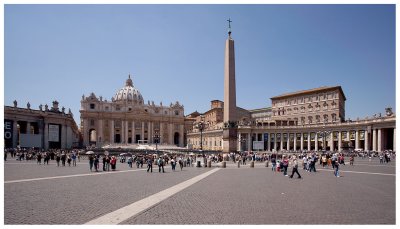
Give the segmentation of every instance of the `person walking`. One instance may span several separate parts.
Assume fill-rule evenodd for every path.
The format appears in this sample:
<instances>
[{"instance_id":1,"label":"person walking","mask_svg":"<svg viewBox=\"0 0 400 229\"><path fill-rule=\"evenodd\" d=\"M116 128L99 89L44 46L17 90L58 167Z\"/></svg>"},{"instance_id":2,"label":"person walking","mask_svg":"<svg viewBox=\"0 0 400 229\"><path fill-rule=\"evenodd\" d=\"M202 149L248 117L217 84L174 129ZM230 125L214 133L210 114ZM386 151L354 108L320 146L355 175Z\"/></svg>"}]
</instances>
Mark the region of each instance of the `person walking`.
<instances>
[{"instance_id":1,"label":"person walking","mask_svg":"<svg viewBox=\"0 0 400 229\"><path fill-rule=\"evenodd\" d=\"M60 162L61 158L59 153L56 154L56 160L58 168L60 166Z\"/></svg>"},{"instance_id":2,"label":"person walking","mask_svg":"<svg viewBox=\"0 0 400 229\"><path fill-rule=\"evenodd\" d=\"M283 164L283 170L284 174L282 175L287 176L289 176L287 174L287 170L289 163L289 161L287 157L285 155L283 158L283 162L282 160Z\"/></svg>"},{"instance_id":3,"label":"person walking","mask_svg":"<svg viewBox=\"0 0 400 229\"><path fill-rule=\"evenodd\" d=\"M105 171L110 171L110 164L111 160L109 156L107 154L106 159L106 163L105 161L106 164L105 170L106 169Z\"/></svg>"},{"instance_id":4,"label":"person walking","mask_svg":"<svg viewBox=\"0 0 400 229\"><path fill-rule=\"evenodd\" d=\"M173 159L172 157L171 162L172 171L175 171L175 168L176 164L174 158Z\"/></svg>"},{"instance_id":5,"label":"person walking","mask_svg":"<svg viewBox=\"0 0 400 229\"><path fill-rule=\"evenodd\" d=\"M334 174L336 177L340 177L339 172L339 164L340 166L339 160L335 160L334 164L335 170L334 169Z\"/></svg>"},{"instance_id":6,"label":"person walking","mask_svg":"<svg viewBox=\"0 0 400 229\"><path fill-rule=\"evenodd\" d=\"M37 164L39 164L40 166L42 157L41 153L38 153L37 158Z\"/></svg>"},{"instance_id":7,"label":"person walking","mask_svg":"<svg viewBox=\"0 0 400 229\"><path fill-rule=\"evenodd\" d=\"M94 159L94 163L95 171L98 172L98 168L99 160L98 155L95 155Z\"/></svg>"},{"instance_id":8,"label":"person walking","mask_svg":"<svg viewBox=\"0 0 400 229\"><path fill-rule=\"evenodd\" d=\"M178 162L181 170L182 172L183 166L183 161L181 157L180 156Z\"/></svg>"},{"instance_id":9,"label":"person walking","mask_svg":"<svg viewBox=\"0 0 400 229\"><path fill-rule=\"evenodd\" d=\"M74 152L72 155L72 162L74 167L76 167L76 155Z\"/></svg>"},{"instance_id":10,"label":"person walking","mask_svg":"<svg viewBox=\"0 0 400 229\"><path fill-rule=\"evenodd\" d=\"M116 156L112 156L111 161L110 162L112 171L115 171L116 169L116 163L117 159L114 157Z\"/></svg>"},{"instance_id":11,"label":"person walking","mask_svg":"<svg viewBox=\"0 0 400 229\"><path fill-rule=\"evenodd\" d=\"M164 169L164 159L163 161L162 157L159 157L158 161L157 162L159 169L159 174L161 172L161 168L163 173L165 172Z\"/></svg>"},{"instance_id":12,"label":"person walking","mask_svg":"<svg viewBox=\"0 0 400 229\"><path fill-rule=\"evenodd\" d=\"M276 172L276 158L274 157L271 158L272 167L272 171Z\"/></svg>"},{"instance_id":13,"label":"person walking","mask_svg":"<svg viewBox=\"0 0 400 229\"><path fill-rule=\"evenodd\" d=\"M298 162L296 156L293 156L292 167L292 173L290 177L291 178L293 178L294 173L297 173L299 179L301 179L301 176L298 171Z\"/></svg>"},{"instance_id":14,"label":"person walking","mask_svg":"<svg viewBox=\"0 0 400 229\"><path fill-rule=\"evenodd\" d=\"M72 160L70 155L68 154L67 158L67 162L70 168L71 165L71 162Z\"/></svg>"},{"instance_id":15,"label":"person walking","mask_svg":"<svg viewBox=\"0 0 400 229\"><path fill-rule=\"evenodd\" d=\"M89 155L89 161L90 171L92 171L94 160L93 156L91 155Z\"/></svg>"},{"instance_id":16,"label":"person walking","mask_svg":"<svg viewBox=\"0 0 400 229\"><path fill-rule=\"evenodd\" d=\"M352 165L353 167L354 163L354 155L351 155L349 161L350 159L350 165Z\"/></svg>"},{"instance_id":17,"label":"person walking","mask_svg":"<svg viewBox=\"0 0 400 229\"><path fill-rule=\"evenodd\" d=\"M149 169L152 174L153 166L152 156L149 156L147 159L147 172L149 172Z\"/></svg>"},{"instance_id":18,"label":"person walking","mask_svg":"<svg viewBox=\"0 0 400 229\"><path fill-rule=\"evenodd\" d=\"M61 156L62 166L65 166L66 158L66 156L64 152L63 152Z\"/></svg>"}]
</instances>

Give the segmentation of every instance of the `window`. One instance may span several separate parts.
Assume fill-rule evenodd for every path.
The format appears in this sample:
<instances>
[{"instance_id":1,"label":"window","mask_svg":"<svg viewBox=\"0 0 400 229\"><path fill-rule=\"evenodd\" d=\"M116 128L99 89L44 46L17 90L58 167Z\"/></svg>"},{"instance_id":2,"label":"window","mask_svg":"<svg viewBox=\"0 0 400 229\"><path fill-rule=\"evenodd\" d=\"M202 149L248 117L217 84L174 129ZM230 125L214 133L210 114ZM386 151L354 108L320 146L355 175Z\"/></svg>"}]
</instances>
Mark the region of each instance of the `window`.
<instances>
[{"instance_id":1,"label":"window","mask_svg":"<svg viewBox=\"0 0 400 229\"><path fill-rule=\"evenodd\" d=\"M132 111L132 108L130 107L129 106L128 111Z\"/></svg>"},{"instance_id":2,"label":"window","mask_svg":"<svg viewBox=\"0 0 400 229\"><path fill-rule=\"evenodd\" d=\"M120 106L118 105L116 105L116 110L119 111L120 110Z\"/></svg>"},{"instance_id":3,"label":"window","mask_svg":"<svg viewBox=\"0 0 400 229\"><path fill-rule=\"evenodd\" d=\"M95 104L91 103L90 105L90 109L95 109Z\"/></svg>"},{"instance_id":4,"label":"window","mask_svg":"<svg viewBox=\"0 0 400 229\"><path fill-rule=\"evenodd\" d=\"M107 107L106 105L105 110L108 111L109 109L108 105Z\"/></svg>"},{"instance_id":5,"label":"window","mask_svg":"<svg viewBox=\"0 0 400 229\"><path fill-rule=\"evenodd\" d=\"M92 118L90 121L90 125L93 126L95 125L95 122Z\"/></svg>"},{"instance_id":6,"label":"window","mask_svg":"<svg viewBox=\"0 0 400 229\"><path fill-rule=\"evenodd\" d=\"M175 110L175 115L178 116L179 115L179 111Z\"/></svg>"}]
</instances>

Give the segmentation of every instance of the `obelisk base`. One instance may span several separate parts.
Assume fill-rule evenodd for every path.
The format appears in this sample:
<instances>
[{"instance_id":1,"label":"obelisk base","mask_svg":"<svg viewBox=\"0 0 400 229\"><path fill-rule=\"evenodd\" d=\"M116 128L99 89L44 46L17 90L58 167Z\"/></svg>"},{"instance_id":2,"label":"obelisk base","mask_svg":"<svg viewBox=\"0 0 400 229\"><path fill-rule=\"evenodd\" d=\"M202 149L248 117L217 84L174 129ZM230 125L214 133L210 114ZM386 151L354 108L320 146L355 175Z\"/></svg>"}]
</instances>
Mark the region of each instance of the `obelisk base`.
<instances>
[{"instance_id":1,"label":"obelisk base","mask_svg":"<svg viewBox=\"0 0 400 229\"><path fill-rule=\"evenodd\" d=\"M237 128L227 128L223 130L223 153L227 153L236 152L237 150Z\"/></svg>"}]
</instances>

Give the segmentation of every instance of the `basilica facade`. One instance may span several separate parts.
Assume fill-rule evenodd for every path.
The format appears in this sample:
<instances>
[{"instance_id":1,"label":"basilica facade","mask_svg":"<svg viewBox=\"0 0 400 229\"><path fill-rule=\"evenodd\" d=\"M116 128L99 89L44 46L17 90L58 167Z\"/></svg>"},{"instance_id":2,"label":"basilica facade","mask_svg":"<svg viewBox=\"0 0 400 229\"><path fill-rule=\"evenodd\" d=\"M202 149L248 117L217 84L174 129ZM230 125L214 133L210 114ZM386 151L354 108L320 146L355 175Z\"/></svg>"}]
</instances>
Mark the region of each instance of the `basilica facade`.
<instances>
[{"instance_id":1,"label":"basilica facade","mask_svg":"<svg viewBox=\"0 0 400 229\"><path fill-rule=\"evenodd\" d=\"M184 108L179 102L172 103L168 106L165 106L161 103L157 105L149 101L145 103L143 97L137 88L134 87L130 74L123 87L118 90L109 102L101 97L97 97L93 92L88 97L82 96L80 114L81 112L81 133L83 137L83 146L95 146L100 147L108 145L113 146L135 144L141 143L152 144L172 145L184 147L184 129L185 125Z\"/></svg>"}]
</instances>

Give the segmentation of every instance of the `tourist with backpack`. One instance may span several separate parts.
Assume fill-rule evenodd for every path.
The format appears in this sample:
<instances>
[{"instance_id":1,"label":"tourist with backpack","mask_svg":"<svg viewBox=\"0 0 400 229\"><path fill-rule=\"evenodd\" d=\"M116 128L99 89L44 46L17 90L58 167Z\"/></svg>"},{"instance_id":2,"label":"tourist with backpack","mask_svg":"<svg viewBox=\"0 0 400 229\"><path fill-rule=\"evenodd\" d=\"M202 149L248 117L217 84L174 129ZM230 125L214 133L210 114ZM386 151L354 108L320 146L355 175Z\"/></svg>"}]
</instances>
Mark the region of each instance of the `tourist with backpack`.
<instances>
[{"instance_id":1,"label":"tourist with backpack","mask_svg":"<svg viewBox=\"0 0 400 229\"><path fill-rule=\"evenodd\" d=\"M158 161L157 162L159 168L159 172L161 172L161 168L163 173L165 172L164 169L164 159L163 161L162 157L159 157Z\"/></svg>"}]
</instances>

